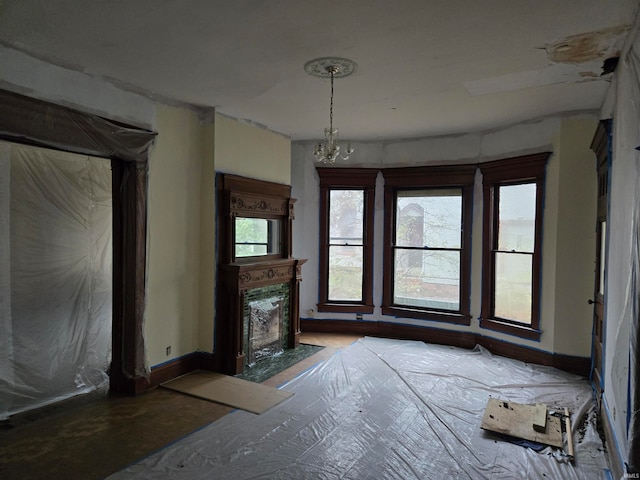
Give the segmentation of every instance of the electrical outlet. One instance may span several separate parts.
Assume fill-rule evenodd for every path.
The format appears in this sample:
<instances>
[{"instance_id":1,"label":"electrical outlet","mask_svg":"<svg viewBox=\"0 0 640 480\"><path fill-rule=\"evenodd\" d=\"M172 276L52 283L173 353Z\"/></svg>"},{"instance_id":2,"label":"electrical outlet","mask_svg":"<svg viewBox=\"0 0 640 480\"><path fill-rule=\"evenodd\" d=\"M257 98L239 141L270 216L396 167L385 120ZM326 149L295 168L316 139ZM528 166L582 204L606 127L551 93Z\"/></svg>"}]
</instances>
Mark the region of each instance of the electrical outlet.
<instances>
[{"instance_id":1,"label":"electrical outlet","mask_svg":"<svg viewBox=\"0 0 640 480\"><path fill-rule=\"evenodd\" d=\"M169 356L171 353L171 346L167 346L166 349L166 356Z\"/></svg>"},{"instance_id":2,"label":"electrical outlet","mask_svg":"<svg viewBox=\"0 0 640 480\"><path fill-rule=\"evenodd\" d=\"M357 314L356 315L356 320L361 320L359 321L363 320L363 315L359 313Z\"/></svg>"}]
</instances>

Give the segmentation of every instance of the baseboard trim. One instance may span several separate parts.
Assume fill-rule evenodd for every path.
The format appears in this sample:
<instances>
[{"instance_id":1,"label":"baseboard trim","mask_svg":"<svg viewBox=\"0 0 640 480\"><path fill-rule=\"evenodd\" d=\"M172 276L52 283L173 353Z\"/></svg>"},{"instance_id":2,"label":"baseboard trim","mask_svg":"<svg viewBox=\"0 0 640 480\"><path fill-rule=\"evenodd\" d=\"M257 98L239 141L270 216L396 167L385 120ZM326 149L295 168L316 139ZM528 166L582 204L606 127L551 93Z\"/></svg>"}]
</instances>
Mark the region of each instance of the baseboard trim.
<instances>
[{"instance_id":1,"label":"baseboard trim","mask_svg":"<svg viewBox=\"0 0 640 480\"><path fill-rule=\"evenodd\" d=\"M200 351L191 353L156 366L151 368L150 379L147 389L154 388L163 383L177 377L199 369L204 370L213 370L214 362L214 354Z\"/></svg>"},{"instance_id":2,"label":"baseboard trim","mask_svg":"<svg viewBox=\"0 0 640 480\"><path fill-rule=\"evenodd\" d=\"M441 344L467 348L472 348L476 345L480 345L495 354L526 362L555 367L567 372L588 377L590 372L591 362L590 358L551 353L515 344L476 333L394 323L388 322L333 320L301 319L301 332L331 333L345 333L381 337L423 341L427 343Z\"/></svg>"}]
</instances>

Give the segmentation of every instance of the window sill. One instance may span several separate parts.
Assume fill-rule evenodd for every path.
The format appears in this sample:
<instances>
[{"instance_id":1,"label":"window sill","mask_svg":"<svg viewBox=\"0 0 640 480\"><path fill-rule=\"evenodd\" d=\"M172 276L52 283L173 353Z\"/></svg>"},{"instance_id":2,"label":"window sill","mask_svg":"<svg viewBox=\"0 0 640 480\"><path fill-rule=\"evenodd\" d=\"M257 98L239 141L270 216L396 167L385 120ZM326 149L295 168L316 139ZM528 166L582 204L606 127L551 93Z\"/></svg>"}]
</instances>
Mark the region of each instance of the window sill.
<instances>
[{"instance_id":1,"label":"window sill","mask_svg":"<svg viewBox=\"0 0 640 480\"><path fill-rule=\"evenodd\" d=\"M373 305L358 304L336 303L318 303L317 308L318 312L348 313L372 314L374 310Z\"/></svg>"},{"instance_id":2,"label":"window sill","mask_svg":"<svg viewBox=\"0 0 640 480\"><path fill-rule=\"evenodd\" d=\"M530 340L539 341L541 336L541 331L533 328L524 324L520 325L502 320L494 319L486 319L480 318L480 327L491 330L507 334L516 336Z\"/></svg>"},{"instance_id":3,"label":"window sill","mask_svg":"<svg viewBox=\"0 0 640 480\"><path fill-rule=\"evenodd\" d=\"M461 325L470 325L470 315L456 312L447 313L445 312L398 306L382 306L382 313L385 315L391 315L397 317L411 318L434 321L444 322Z\"/></svg>"}]
</instances>

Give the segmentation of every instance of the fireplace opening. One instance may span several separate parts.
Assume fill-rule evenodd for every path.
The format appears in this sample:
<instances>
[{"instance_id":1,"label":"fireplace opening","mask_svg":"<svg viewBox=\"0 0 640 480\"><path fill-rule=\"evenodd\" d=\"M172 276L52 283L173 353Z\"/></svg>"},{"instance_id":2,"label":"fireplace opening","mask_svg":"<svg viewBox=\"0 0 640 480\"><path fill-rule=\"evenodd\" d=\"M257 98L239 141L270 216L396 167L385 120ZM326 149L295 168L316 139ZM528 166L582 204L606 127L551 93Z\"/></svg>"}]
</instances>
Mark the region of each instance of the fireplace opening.
<instances>
[{"instance_id":1,"label":"fireplace opening","mask_svg":"<svg viewBox=\"0 0 640 480\"><path fill-rule=\"evenodd\" d=\"M247 367L253 367L257 362L266 357L271 357L282 353L284 348L283 307L283 298L272 297L267 299L257 300L249 303L249 322L247 349Z\"/></svg>"}]
</instances>

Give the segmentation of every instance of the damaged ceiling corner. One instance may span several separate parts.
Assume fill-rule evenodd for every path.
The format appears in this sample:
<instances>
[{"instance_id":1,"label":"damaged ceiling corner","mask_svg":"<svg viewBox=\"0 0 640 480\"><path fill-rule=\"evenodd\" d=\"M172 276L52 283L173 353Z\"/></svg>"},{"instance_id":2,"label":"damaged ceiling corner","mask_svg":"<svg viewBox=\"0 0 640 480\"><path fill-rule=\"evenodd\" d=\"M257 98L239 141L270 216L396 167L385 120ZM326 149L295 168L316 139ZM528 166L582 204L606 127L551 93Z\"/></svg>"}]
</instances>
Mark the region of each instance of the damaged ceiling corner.
<instances>
[{"instance_id":1,"label":"damaged ceiling corner","mask_svg":"<svg viewBox=\"0 0 640 480\"><path fill-rule=\"evenodd\" d=\"M622 25L596 31L583 33L569 36L559 41L545 46L548 58L551 63L574 64L582 64L595 61L603 61L606 59L619 56L625 38L630 28L630 25Z\"/></svg>"}]
</instances>

